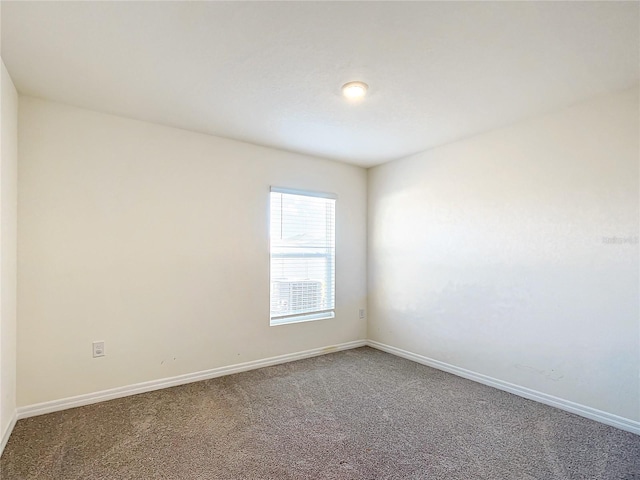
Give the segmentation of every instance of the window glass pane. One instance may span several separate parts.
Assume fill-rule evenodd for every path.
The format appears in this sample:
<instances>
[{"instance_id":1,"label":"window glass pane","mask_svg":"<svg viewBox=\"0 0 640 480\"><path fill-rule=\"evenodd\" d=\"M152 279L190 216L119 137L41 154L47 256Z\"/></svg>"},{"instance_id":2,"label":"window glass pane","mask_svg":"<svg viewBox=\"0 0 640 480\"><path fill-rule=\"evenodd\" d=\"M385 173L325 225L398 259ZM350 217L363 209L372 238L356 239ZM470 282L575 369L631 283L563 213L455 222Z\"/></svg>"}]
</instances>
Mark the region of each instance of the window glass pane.
<instances>
[{"instance_id":1,"label":"window glass pane","mask_svg":"<svg viewBox=\"0 0 640 480\"><path fill-rule=\"evenodd\" d=\"M271 283L271 314L272 324L277 324L310 319L309 314L326 313L322 318L332 316L335 302L335 199L307 195L276 192L271 192L270 201Z\"/></svg>"}]
</instances>

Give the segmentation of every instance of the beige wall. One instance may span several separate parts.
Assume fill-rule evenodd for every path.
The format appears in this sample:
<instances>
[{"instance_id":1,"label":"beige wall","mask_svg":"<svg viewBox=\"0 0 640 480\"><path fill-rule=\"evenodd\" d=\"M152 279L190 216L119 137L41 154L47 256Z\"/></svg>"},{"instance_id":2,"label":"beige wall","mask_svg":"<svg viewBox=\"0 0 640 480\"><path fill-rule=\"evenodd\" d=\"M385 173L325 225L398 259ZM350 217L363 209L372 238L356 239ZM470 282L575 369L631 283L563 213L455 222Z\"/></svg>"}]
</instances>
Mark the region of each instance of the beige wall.
<instances>
[{"instance_id":1,"label":"beige wall","mask_svg":"<svg viewBox=\"0 0 640 480\"><path fill-rule=\"evenodd\" d=\"M21 96L19 123L19 245L18 406L24 406L85 393L366 338L366 321L358 319L358 309L366 307L366 171L362 168L89 111ZM337 193L336 319L273 327L269 326L268 186L272 185ZM91 341L105 340L107 357L92 359Z\"/></svg>"},{"instance_id":2,"label":"beige wall","mask_svg":"<svg viewBox=\"0 0 640 480\"><path fill-rule=\"evenodd\" d=\"M2 438L6 439L5 433L12 420L16 410L16 264L17 170L17 134L18 96L16 90L3 62L2 61L0 85L1 89L0 150L1 157L0 162L0 454Z\"/></svg>"},{"instance_id":3,"label":"beige wall","mask_svg":"<svg viewBox=\"0 0 640 480\"><path fill-rule=\"evenodd\" d=\"M567 109L437 148L369 170L368 272L369 284L369 338L414 353L633 420L640 420L639 275L638 237L639 233L639 153L638 88L603 96Z\"/></svg>"},{"instance_id":4,"label":"beige wall","mask_svg":"<svg viewBox=\"0 0 640 480\"><path fill-rule=\"evenodd\" d=\"M366 236L367 173L361 168L93 112L21 96L20 107L18 398L20 406L365 338L377 341L504 381L634 420L640 419L638 264L639 174L638 88L596 98L556 113L535 118L368 170L369 232ZM337 192L337 319L275 327L268 327L268 185ZM91 359L91 340L106 340L107 357ZM367 267L369 287L369 323L358 319L358 309L365 307Z\"/></svg>"}]
</instances>

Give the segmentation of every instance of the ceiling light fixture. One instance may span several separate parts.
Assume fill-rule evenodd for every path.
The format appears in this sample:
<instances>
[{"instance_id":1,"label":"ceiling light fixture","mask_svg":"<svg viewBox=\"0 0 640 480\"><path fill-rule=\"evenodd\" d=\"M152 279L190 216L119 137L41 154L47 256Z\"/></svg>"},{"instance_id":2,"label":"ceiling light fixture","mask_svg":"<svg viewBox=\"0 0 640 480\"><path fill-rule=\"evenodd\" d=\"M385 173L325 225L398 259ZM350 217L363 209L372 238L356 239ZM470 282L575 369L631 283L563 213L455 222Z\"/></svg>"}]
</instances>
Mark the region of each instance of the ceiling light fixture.
<instances>
[{"instance_id":1,"label":"ceiling light fixture","mask_svg":"<svg viewBox=\"0 0 640 480\"><path fill-rule=\"evenodd\" d=\"M368 85L362 82L358 81L353 81L355 82L350 82L343 85L342 88L343 95L347 98L352 99L360 99L364 97L367 93Z\"/></svg>"}]
</instances>

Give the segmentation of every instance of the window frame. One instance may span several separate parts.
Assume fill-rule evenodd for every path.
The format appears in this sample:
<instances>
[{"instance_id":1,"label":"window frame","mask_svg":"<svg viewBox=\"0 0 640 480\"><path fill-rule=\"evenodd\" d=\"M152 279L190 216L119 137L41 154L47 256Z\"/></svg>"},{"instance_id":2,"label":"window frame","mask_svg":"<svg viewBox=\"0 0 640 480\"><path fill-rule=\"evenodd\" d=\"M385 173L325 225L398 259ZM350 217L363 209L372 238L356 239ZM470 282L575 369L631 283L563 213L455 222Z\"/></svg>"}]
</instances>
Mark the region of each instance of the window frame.
<instances>
[{"instance_id":1,"label":"window frame","mask_svg":"<svg viewBox=\"0 0 640 480\"><path fill-rule=\"evenodd\" d=\"M337 195L332 193L308 190L271 186L269 192L268 210L269 240L269 316L270 326L276 326L335 318L336 300L336 282L335 278L336 274L336 211ZM329 278L326 282L331 290L333 301L332 308L325 309L311 312L297 313L273 317L271 310L271 299L273 286L272 269L272 263L274 256L271 243L271 222L272 194L274 193L285 194L328 199L334 201L333 207L332 230L333 237L332 241L333 247L333 254L325 256L329 260L331 260L333 269L326 269Z\"/></svg>"}]
</instances>

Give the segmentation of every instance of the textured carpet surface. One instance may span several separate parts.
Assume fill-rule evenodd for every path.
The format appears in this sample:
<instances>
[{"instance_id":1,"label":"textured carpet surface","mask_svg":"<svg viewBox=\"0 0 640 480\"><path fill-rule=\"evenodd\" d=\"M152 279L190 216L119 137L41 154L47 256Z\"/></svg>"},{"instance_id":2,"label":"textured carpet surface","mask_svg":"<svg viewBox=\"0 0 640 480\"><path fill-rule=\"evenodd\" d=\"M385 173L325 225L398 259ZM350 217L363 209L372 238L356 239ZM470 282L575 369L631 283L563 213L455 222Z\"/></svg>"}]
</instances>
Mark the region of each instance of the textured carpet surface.
<instances>
[{"instance_id":1,"label":"textured carpet surface","mask_svg":"<svg viewBox=\"0 0 640 480\"><path fill-rule=\"evenodd\" d=\"M0 479L84 479L450 479L597 479L640 480L640 437L366 347L36 417L18 421L0 462Z\"/></svg>"}]
</instances>

